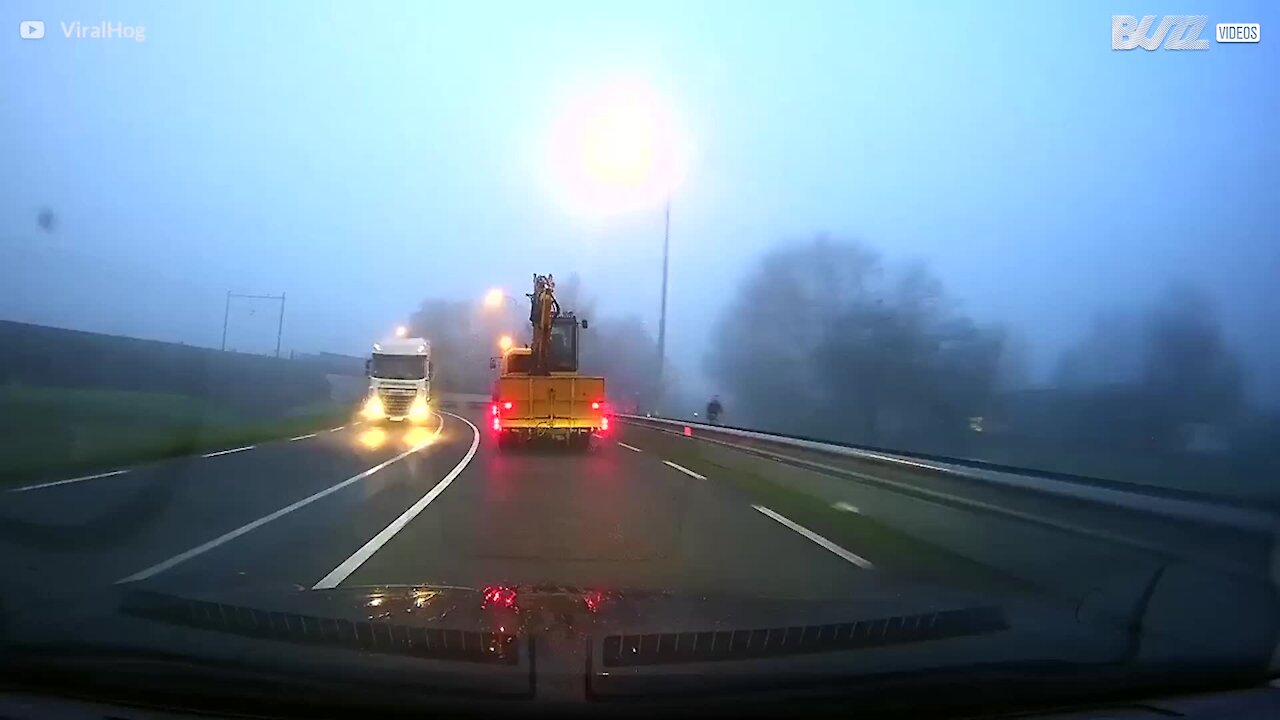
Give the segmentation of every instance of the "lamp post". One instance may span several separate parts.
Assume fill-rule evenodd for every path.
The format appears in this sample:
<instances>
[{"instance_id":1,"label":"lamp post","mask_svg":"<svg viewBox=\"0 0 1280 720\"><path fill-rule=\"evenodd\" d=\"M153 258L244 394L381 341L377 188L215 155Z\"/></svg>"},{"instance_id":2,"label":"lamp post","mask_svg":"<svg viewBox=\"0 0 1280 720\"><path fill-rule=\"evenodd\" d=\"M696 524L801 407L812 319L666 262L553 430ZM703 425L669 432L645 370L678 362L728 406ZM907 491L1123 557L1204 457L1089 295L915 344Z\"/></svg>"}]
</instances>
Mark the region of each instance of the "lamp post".
<instances>
[{"instance_id":1,"label":"lamp post","mask_svg":"<svg viewBox=\"0 0 1280 720\"><path fill-rule=\"evenodd\" d=\"M669 248L671 203L669 197L665 204L662 262L661 297L657 345L657 361L655 393L656 393L655 403L660 407L664 395L663 390L665 358L666 325L669 267Z\"/></svg>"}]
</instances>

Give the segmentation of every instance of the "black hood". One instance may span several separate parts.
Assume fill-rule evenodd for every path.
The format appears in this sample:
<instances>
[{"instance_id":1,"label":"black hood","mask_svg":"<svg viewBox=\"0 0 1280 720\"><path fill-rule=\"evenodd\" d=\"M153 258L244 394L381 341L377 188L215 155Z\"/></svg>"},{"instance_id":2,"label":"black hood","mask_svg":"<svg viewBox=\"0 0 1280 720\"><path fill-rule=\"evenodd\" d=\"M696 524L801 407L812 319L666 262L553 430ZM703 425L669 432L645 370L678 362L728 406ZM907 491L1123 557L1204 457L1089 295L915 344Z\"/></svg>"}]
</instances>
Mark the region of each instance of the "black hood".
<instances>
[{"instance_id":1,"label":"black hood","mask_svg":"<svg viewBox=\"0 0 1280 720\"><path fill-rule=\"evenodd\" d=\"M124 585L60 606L49 606L7 618L3 654L9 672L25 678L45 666L67 668L68 657L95 678L143 662L133 679L153 684L177 663L215 671L224 693L230 672L241 690L263 681L276 691L303 682L312 693L367 688L353 700L387 702L407 688L428 691L433 698L475 695L571 702L734 693L820 684L848 689L848 680L996 668L1001 672L1078 672L1080 668L1124 668L1140 658L1140 631L1163 572L1120 589L1075 602L1022 599L991 600L936 588L889 585L853 599L816 601L552 586L392 586L175 594L141 585ZM189 695L202 685L178 684Z\"/></svg>"}]
</instances>

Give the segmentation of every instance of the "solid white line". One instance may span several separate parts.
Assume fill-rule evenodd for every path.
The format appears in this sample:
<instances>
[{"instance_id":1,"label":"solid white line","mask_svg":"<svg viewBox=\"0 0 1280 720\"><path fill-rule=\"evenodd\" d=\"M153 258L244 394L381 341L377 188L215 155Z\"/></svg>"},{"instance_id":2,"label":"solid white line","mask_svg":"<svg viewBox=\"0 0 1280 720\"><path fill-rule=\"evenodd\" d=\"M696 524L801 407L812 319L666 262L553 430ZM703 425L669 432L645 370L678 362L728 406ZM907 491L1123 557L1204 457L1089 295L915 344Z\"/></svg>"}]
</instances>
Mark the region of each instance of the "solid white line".
<instances>
[{"instance_id":1,"label":"solid white line","mask_svg":"<svg viewBox=\"0 0 1280 720\"><path fill-rule=\"evenodd\" d=\"M389 466L428 446L430 442L424 442L392 458L334 485L202 544L115 582L120 584L138 581L151 577L219 546L298 509L372 475ZM438 436L443 426L443 417L433 437Z\"/></svg>"},{"instance_id":2,"label":"solid white line","mask_svg":"<svg viewBox=\"0 0 1280 720\"><path fill-rule=\"evenodd\" d=\"M346 428L344 427L346 426L341 426L330 429L329 432L338 432Z\"/></svg>"},{"instance_id":3,"label":"solid white line","mask_svg":"<svg viewBox=\"0 0 1280 720\"><path fill-rule=\"evenodd\" d=\"M461 460L441 481L391 523L378 533L363 546L315 584L312 589L332 589L339 585L420 513L449 486L466 467L476 453L480 439L480 433L477 427L465 418L451 413L445 413L462 420L473 430L473 441L467 453Z\"/></svg>"},{"instance_id":4,"label":"solid white line","mask_svg":"<svg viewBox=\"0 0 1280 720\"><path fill-rule=\"evenodd\" d=\"M638 453L643 451L638 448L625 443L619 442L617 444L622 447L627 449Z\"/></svg>"},{"instance_id":5,"label":"solid white line","mask_svg":"<svg viewBox=\"0 0 1280 720\"><path fill-rule=\"evenodd\" d=\"M63 485L108 477L117 476L129 472L129 470L117 470L98 474L32 485L12 489L8 492L23 492L31 490Z\"/></svg>"},{"instance_id":6,"label":"solid white line","mask_svg":"<svg viewBox=\"0 0 1280 720\"><path fill-rule=\"evenodd\" d=\"M706 477L684 467L670 461L664 460L663 463L683 473L700 480L706 480Z\"/></svg>"},{"instance_id":7,"label":"solid white line","mask_svg":"<svg viewBox=\"0 0 1280 720\"><path fill-rule=\"evenodd\" d=\"M874 569L873 563L839 546L764 506L752 505L754 509L796 532L843 559L863 569Z\"/></svg>"},{"instance_id":8,"label":"solid white line","mask_svg":"<svg viewBox=\"0 0 1280 720\"><path fill-rule=\"evenodd\" d=\"M316 433L307 434L298 436L289 439L290 442L303 440L314 437L318 434Z\"/></svg>"},{"instance_id":9,"label":"solid white line","mask_svg":"<svg viewBox=\"0 0 1280 720\"><path fill-rule=\"evenodd\" d=\"M253 449L257 446L251 445L237 448L213 452L201 455L202 458L210 458L223 455L245 451Z\"/></svg>"}]
</instances>

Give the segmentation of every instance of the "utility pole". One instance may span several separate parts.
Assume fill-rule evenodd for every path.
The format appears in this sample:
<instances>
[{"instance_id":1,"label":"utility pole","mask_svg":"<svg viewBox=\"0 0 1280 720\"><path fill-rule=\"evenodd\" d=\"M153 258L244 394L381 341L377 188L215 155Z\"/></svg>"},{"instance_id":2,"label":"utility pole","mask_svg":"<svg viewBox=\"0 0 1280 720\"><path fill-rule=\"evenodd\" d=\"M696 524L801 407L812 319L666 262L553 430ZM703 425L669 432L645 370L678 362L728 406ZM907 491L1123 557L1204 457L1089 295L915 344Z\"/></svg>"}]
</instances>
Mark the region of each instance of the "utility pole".
<instances>
[{"instance_id":1,"label":"utility pole","mask_svg":"<svg viewBox=\"0 0 1280 720\"><path fill-rule=\"evenodd\" d=\"M285 301L286 297L283 291L280 296L265 295L239 294L228 291L226 297L226 302L224 312L224 321L221 346L221 350L225 351L228 331L230 305L233 298L246 299L277 300L280 304L278 320L277 337L275 352L275 358L280 356Z\"/></svg>"},{"instance_id":2,"label":"utility pole","mask_svg":"<svg viewBox=\"0 0 1280 720\"><path fill-rule=\"evenodd\" d=\"M671 204L669 197L665 205L662 271L661 298L658 334L657 383L655 389L657 404L656 410L661 408L663 396L663 382L665 359L665 347L669 259L669 237Z\"/></svg>"},{"instance_id":3,"label":"utility pole","mask_svg":"<svg viewBox=\"0 0 1280 720\"><path fill-rule=\"evenodd\" d=\"M281 342L283 323L283 319L285 303L285 293L283 290L279 298L280 300L280 307L275 355L278 359L280 356Z\"/></svg>"},{"instance_id":4,"label":"utility pole","mask_svg":"<svg viewBox=\"0 0 1280 720\"><path fill-rule=\"evenodd\" d=\"M224 313L224 323L222 333L221 350L226 351L226 342L229 317L229 313L231 297L231 292L227 291Z\"/></svg>"}]
</instances>

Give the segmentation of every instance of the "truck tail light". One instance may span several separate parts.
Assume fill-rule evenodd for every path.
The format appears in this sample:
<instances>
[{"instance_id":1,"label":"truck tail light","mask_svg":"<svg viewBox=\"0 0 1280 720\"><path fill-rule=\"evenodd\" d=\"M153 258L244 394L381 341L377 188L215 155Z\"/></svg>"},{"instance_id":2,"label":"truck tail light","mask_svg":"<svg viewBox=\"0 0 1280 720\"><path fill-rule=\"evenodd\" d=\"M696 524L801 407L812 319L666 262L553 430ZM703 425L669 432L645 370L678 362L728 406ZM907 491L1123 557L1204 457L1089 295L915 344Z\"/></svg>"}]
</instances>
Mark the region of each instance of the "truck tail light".
<instances>
[{"instance_id":1,"label":"truck tail light","mask_svg":"<svg viewBox=\"0 0 1280 720\"><path fill-rule=\"evenodd\" d=\"M511 410L513 406L513 403L509 401L503 403L503 408L507 410Z\"/></svg>"},{"instance_id":2,"label":"truck tail light","mask_svg":"<svg viewBox=\"0 0 1280 720\"><path fill-rule=\"evenodd\" d=\"M600 426L602 432L609 430L609 417L602 417Z\"/></svg>"},{"instance_id":3,"label":"truck tail light","mask_svg":"<svg viewBox=\"0 0 1280 720\"><path fill-rule=\"evenodd\" d=\"M492 420L492 429L495 431L501 431L501 422L500 418L495 416Z\"/></svg>"},{"instance_id":4,"label":"truck tail light","mask_svg":"<svg viewBox=\"0 0 1280 720\"><path fill-rule=\"evenodd\" d=\"M591 409L596 410L600 409L600 403L598 402L592 402L591 405Z\"/></svg>"}]
</instances>

